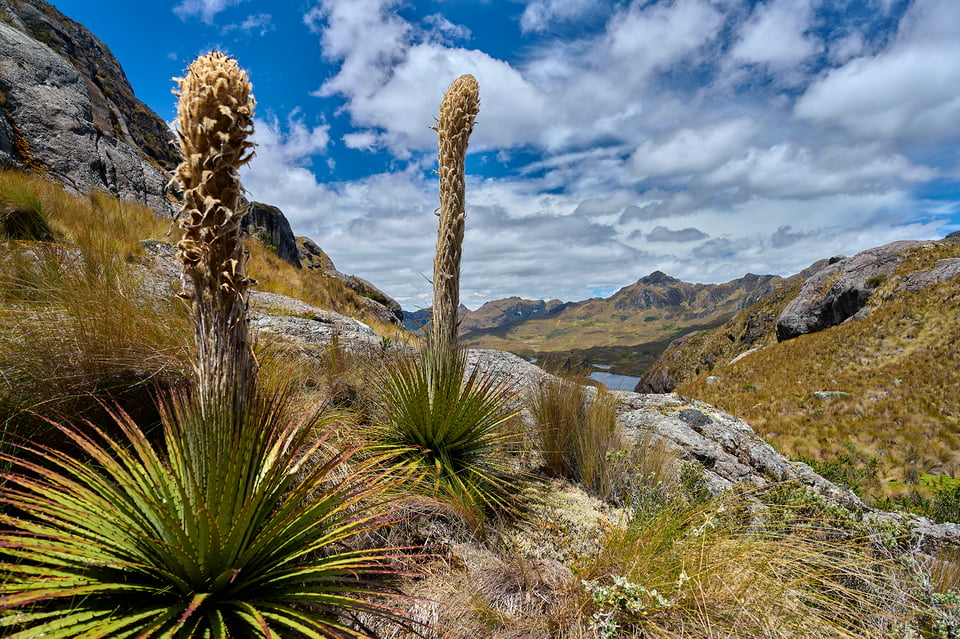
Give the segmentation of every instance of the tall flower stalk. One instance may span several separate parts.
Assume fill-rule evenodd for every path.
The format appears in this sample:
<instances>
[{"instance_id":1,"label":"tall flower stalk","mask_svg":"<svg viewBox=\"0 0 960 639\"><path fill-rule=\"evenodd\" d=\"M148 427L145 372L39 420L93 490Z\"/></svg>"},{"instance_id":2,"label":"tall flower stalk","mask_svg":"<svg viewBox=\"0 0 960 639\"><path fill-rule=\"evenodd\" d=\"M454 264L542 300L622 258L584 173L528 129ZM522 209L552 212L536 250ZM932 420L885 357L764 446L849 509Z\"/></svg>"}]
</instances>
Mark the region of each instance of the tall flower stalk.
<instances>
[{"instance_id":1,"label":"tall flower stalk","mask_svg":"<svg viewBox=\"0 0 960 639\"><path fill-rule=\"evenodd\" d=\"M241 186L237 170L251 159L253 143L247 138L253 131L254 98L248 76L234 60L217 51L198 58L189 68L185 77L179 80L177 128L184 159L176 171L176 178L183 186L184 200L179 223L184 232L178 252L196 331L198 392L209 404L243 399L245 392L234 392L255 379L255 368L248 330L246 293L251 282L244 274L245 259L241 234L242 211L236 210Z\"/></svg>"},{"instance_id":2,"label":"tall flower stalk","mask_svg":"<svg viewBox=\"0 0 960 639\"><path fill-rule=\"evenodd\" d=\"M466 74L457 78L447 90L441 103L440 113L436 128L439 146L438 165L440 197L438 236L433 272L434 299L433 306L433 342L437 348L453 348L457 341L460 270L465 221L465 198L464 159L479 107L479 90L477 81L472 75Z\"/></svg>"}]
</instances>

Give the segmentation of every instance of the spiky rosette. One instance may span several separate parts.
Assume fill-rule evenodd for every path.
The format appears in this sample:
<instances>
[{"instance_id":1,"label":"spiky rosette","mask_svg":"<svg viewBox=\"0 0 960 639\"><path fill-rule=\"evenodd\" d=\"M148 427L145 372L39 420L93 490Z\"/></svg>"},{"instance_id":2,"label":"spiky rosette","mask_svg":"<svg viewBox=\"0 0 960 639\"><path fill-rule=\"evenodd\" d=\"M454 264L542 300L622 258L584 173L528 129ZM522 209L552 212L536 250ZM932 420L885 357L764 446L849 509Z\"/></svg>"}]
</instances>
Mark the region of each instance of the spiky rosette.
<instances>
[{"instance_id":1,"label":"spiky rosette","mask_svg":"<svg viewBox=\"0 0 960 639\"><path fill-rule=\"evenodd\" d=\"M459 76L448 88L441 103L440 112L436 128L439 146L438 169L440 188L440 202L438 235L433 274L434 299L433 310L433 336L437 345L453 346L456 342L458 322L460 267L465 220L464 197L465 186L464 173L464 161L469 139L479 110L479 90L477 81L471 74Z\"/></svg>"}]
</instances>

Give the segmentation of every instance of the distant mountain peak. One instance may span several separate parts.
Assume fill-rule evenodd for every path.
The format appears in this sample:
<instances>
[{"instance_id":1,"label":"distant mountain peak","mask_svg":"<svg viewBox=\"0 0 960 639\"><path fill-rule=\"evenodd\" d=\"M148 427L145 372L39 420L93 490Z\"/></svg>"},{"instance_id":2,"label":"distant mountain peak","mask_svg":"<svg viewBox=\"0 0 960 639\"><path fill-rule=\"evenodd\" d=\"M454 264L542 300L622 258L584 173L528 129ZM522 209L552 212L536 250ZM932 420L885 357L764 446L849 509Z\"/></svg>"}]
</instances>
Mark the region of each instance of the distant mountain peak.
<instances>
[{"instance_id":1,"label":"distant mountain peak","mask_svg":"<svg viewBox=\"0 0 960 639\"><path fill-rule=\"evenodd\" d=\"M663 286L667 286L680 284L681 280L670 276L658 270L653 272L649 275L641 278L636 283L642 285Z\"/></svg>"}]
</instances>

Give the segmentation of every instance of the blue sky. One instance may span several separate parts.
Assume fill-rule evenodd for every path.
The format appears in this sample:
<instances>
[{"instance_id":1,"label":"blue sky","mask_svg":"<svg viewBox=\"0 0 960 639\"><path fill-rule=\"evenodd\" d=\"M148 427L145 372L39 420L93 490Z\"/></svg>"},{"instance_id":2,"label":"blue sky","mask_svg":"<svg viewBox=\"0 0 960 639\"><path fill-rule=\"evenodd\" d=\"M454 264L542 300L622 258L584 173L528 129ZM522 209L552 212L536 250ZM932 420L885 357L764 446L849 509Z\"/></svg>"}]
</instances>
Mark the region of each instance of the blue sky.
<instances>
[{"instance_id":1,"label":"blue sky","mask_svg":"<svg viewBox=\"0 0 960 639\"><path fill-rule=\"evenodd\" d=\"M310 236L330 254L340 270L368 278L410 309L430 304L429 277L436 231L435 133L431 129L444 89L460 73L473 73L480 83L481 109L468 153L467 228L461 298L471 309L500 296L576 300L610 293L655 270L694 282L723 282L750 272L790 275L819 259L897 240L938 238L960 227L960 3L955 0L437 0L177 0L143 3L115 0L53 0L56 7L103 39L121 62L138 96L168 121L174 117L173 81L196 55L216 48L233 55L250 74L257 100L257 156L242 175L251 198L282 207L297 234Z\"/></svg>"}]
</instances>

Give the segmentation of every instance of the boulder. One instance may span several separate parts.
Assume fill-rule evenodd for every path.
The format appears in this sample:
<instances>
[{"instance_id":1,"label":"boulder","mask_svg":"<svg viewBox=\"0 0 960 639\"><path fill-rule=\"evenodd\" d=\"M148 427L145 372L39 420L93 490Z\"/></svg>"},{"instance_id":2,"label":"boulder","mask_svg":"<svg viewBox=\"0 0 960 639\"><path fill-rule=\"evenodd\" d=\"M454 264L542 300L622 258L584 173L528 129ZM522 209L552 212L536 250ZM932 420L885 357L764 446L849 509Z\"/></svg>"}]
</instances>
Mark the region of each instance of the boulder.
<instances>
[{"instance_id":1,"label":"boulder","mask_svg":"<svg viewBox=\"0 0 960 639\"><path fill-rule=\"evenodd\" d=\"M807 280L796 297L784 309L777 320L777 340L781 341L821 330L841 323L853 317L861 310L878 283L890 275L903 259L903 251L924 245L923 241L900 241L863 251L850 258L841 259L818 271Z\"/></svg>"}]
</instances>

